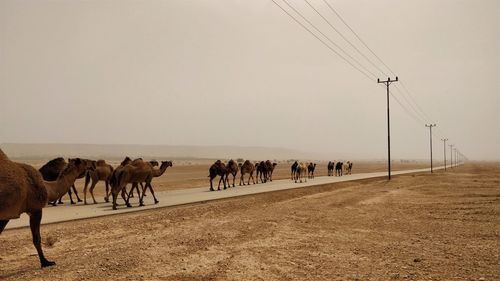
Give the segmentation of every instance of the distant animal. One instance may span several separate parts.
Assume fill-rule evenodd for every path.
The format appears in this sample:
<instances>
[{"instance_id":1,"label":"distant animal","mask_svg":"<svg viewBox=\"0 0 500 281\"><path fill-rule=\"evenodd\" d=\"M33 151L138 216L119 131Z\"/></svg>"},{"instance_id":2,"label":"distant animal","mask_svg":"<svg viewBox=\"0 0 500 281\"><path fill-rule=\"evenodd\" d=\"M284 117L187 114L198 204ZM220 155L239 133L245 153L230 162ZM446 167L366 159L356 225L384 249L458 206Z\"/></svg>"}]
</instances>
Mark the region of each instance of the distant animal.
<instances>
[{"instance_id":1,"label":"distant animal","mask_svg":"<svg viewBox=\"0 0 500 281\"><path fill-rule=\"evenodd\" d=\"M297 167L296 169L295 176L295 182L297 183L298 179L302 184L302 180L303 178L305 182L307 182L307 178L306 176L307 170L307 166L305 163L301 162L300 162Z\"/></svg>"},{"instance_id":2,"label":"distant animal","mask_svg":"<svg viewBox=\"0 0 500 281\"><path fill-rule=\"evenodd\" d=\"M242 184L245 185L244 176L245 174L249 174L247 185L248 183L248 186L251 178L253 182L253 184L255 184L255 180L253 175L255 171L255 165L248 160L247 160L241 165L240 170L240 181L239 185L241 186Z\"/></svg>"},{"instance_id":3,"label":"distant animal","mask_svg":"<svg viewBox=\"0 0 500 281\"><path fill-rule=\"evenodd\" d=\"M64 158L60 157L59 157L49 161L40 168L39 171L42 175L43 179L46 181L55 181L58 177L61 172L65 169L68 163L66 162ZM79 197L76 189L74 185L72 187L73 191L76 196L78 202L82 202L82 201ZM76 204L73 200L71 190L68 193L70 200L71 204ZM59 204L62 204L62 200L60 198L59 200Z\"/></svg>"},{"instance_id":4,"label":"distant animal","mask_svg":"<svg viewBox=\"0 0 500 281\"><path fill-rule=\"evenodd\" d=\"M328 176L333 176L334 174L335 163L331 161L329 161L327 166L328 172Z\"/></svg>"},{"instance_id":5,"label":"distant animal","mask_svg":"<svg viewBox=\"0 0 500 281\"><path fill-rule=\"evenodd\" d=\"M277 163L271 163L270 159L265 162L267 180L271 181L272 183L272 175L276 166L277 166Z\"/></svg>"},{"instance_id":6,"label":"distant animal","mask_svg":"<svg viewBox=\"0 0 500 281\"><path fill-rule=\"evenodd\" d=\"M335 166L335 176L342 176L343 168L343 162L337 162Z\"/></svg>"},{"instance_id":7,"label":"distant animal","mask_svg":"<svg viewBox=\"0 0 500 281\"><path fill-rule=\"evenodd\" d=\"M308 172L308 178L310 179L314 179L314 174L316 166L316 163L311 163L313 162L309 163L308 168L307 166Z\"/></svg>"},{"instance_id":8,"label":"distant animal","mask_svg":"<svg viewBox=\"0 0 500 281\"><path fill-rule=\"evenodd\" d=\"M145 181L144 184L140 183L142 192L140 193L139 200L139 206L144 206L143 199L145 195L146 197L146 189L149 188L154 200L154 204L160 203L159 202L155 196L154 190L152 185L151 183L154 178L162 176L166 171L168 167L172 167L173 165L172 161L161 161L160 167L157 169L153 167L158 166L158 162L156 161L148 161L151 166L152 171L151 175L152 177L149 181ZM133 186L138 184L139 183L135 182L134 181L132 189L135 187ZM129 193L129 197L131 195L132 191ZM127 201L128 203L128 198Z\"/></svg>"},{"instance_id":9,"label":"distant animal","mask_svg":"<svg viewBox=\"0 0 500 281\"><path fill-rule=\"evenodd\" d=\"M224 163L223 163L219 160L217 160L209 169L210 187L210 191L214 191L212 182L215 177L220 176L220 178L218 186L218 190L220 190L220 185L222 181L225 189L227 188L225 178L227 174L227 169Z\"/></svg>"},{"instance_id":10,"label":"distant animal","mask_svg":"<svg viewBox=\"0 0 500 281\"><path fill-rule=\"evenodd\" d=\"M229 175L232 175L233 177L233 181L232 186L235 187L235 178L237 174L239 169L238 165L235 161L231 159L226 166L226 174L225 179L227 183L228 187L230 187L229 179Z\"/></svg>"},{"instance_id":11,"label":"distant animal","mask_svg":"<svg viewBox=\"0 0 500 281\"><path fill-rule=\"evenodd\" d=\"M262 161L256 166L257 172L257 176L256 174L257 179L257 183L259 182L259 178L262 184L263 183L267 182L268 174L268 169L266 163L263 161Z\"/></svg>"},{"instance_id":12,"label":"distant animal","mask_svg":"<svg viewBox=\"0 0 500 281\"><path fill-rule=\"evenodd\" d=\"M299 164L296 160L292 165L291 168L291 180L295 180L296 176L296 171Z\"/></svg>"},{"instance_id":13,"label":"distant animal","mask_svg":"<svg viewBox=\"0 0 500 281\"><path fill-rule=\"evenodd\" d=\"M344 165L344 174L349 175L352 173L352 169L353 163L349 161L347 161Z\"/></svg>"},{"instance_id":14,"label":"distant animal","mask_svg":"<svg viewBox=\"0 0 500 281\"><path fill-rule=\"evenodd\" d=\"M87 172L85 177L84 194L84 203L86 206L87 202L86 198L87 196L87 191L88 185L91 181L90 189L90 193L92 197L94 205L97 203L94 196L93 191L96 185L100 181L105 181L106 195L104 199L107 202L109 202L109 182L114 169L113 167L105 162L105 160L97 160L96 163L96 168L92 171Z\"/></svg>"},{"instance_id":15,"label":"distant animal","mask_svg":"<svg viewBox=\"0 0 500 281\"><path fill-rule=\"evenodd\" d=\"M37 251L41 267L55 266L55 262L47 260L42 250L40 230L40 224L42 217L42 210L46 205L48 201L47 191L43 183L43 179L40 173L31 166L24 164L12 162L0 148L0 233L2 233L9 220L19 218L22 213L27 213L30 218L30 225L33 243ZM8 261L2 261L3 264Z\"/></svg>"}]
</instances>

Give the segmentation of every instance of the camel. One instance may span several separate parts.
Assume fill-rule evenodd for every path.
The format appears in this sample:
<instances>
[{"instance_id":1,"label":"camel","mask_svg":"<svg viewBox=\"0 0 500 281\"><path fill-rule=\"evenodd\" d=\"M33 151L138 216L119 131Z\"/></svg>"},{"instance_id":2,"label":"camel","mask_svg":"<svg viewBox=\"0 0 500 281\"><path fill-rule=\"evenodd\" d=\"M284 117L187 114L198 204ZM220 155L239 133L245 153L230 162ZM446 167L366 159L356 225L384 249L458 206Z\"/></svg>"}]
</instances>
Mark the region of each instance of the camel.
<instances>
[{"instance_id":1,"label":"camel","mask_svg":"<svg viewBox=\"0 0 500 281\"><path fill-rule=\"evenodd\" d=\"M160 166L159 169L155 169L152 167L158 166L158 162L156 161L148 161L151 165L152 171L152 178L159 177L165 173L168 167L172 167L173 166L172 161L162 161ZM145 192L148 187L150 191L153 196L155 205L156 204L160 202L159 201L155 196L153 188L151 184L151 181L145 183L143 187L141 182L142 192L140 198L140 205L138 206L144 206L143 199L144 196L146 196ZM133 184L137 185L137 182ZM129 195L130 196L132 192L130 192ZM155 162L157 163L152 163Z\"/></svg>"},{"instance_id":2,"label":"camel","mask_svg":"<svg viewBox=\"0 0 500 281\"><path fill-rule=\"evenodd\" d=\"M271 181L272 183L272 175L276 166L277 166L277 163L270 163L272 162L268 160L264 163L266 164L267 180Z\"/></svg>"},{"instance_id":3,"label":"camel","mask_svg":"<svg viewBox=\"0 0 500 281\"><path fill-rule=\"evenodd\" d=\"M105 162L105 160L99 160L96 162L96 166L95 170L87 172L85 177L84 196L84 204L87 205L87 199L86 201L87 189L88 185L92 179L92 182L90 188L90 193L92 197L94 204L98 204L94 196L93 191L96 185L100 181L104 181L106 189L106 195L103 199L107 202L109 202L109 182L114 169L113 167Z\"/></svg>"},{"instance_id":4,"label":"camel","mask_svg":"<svg viewBox=\"0 0 500 281\"><path fill-rule=\"evenodd\" d=\"M143 189L144 191L144 186L142 183L133 183L132 189L131 187L131 193L129 193L129 197L133 198L134 196L133 192L132 191L135 189L138 195L139 198L141 195L139 188L139 184L140 184L142 190ZM155 167L159 166L159 162L155 160L152 160L148 162L154 167ZM143 160L141 159L143 158L138 158L133 161ZM144 196L146 196L145 192L143 195Z\"/></svg>"},{"instance_id":5,"label":"camel","mask_svg":"<svg viewBox=\"0 0 500 281\"><path fill-rule=\"evenodd\" d=\"M111 175L109 182L111 186L111 188L118 182L117 177L120 172L124 167L132 162L132 159L127 156L126 156L119 166L115 168ZM125 191L125 189L123 189L121 195L124 201L126 200ZM107 202L109 202L109 194L105 200Z\"/></svg>"},{"instance_id":6,"label":"camel","mask_svg":"<svg viewBox=\"0 0 500 281\"><path fill-rule=\"evenodd\" d=\"M153 177L154 172L151 163L143 161L142 159L135 159L135 160L119 169L117 167L117 171L110 182L112 187L113 203L113 210L117 210L116 205L117 195L121 192L124 199L127 207L131 207L129 200L130 196L124 197L126 185L129 183L137 183L144 182L146 183L146 187L150 187L150 191L152 192L155 199L155 204L159 202L154 195L154 193L150 183ZM166 170L167 164L162 163L161 174ZM143 206L142 197L140 195L140 206Z\"/></svg>"},{"instance_id":7,"label":"camel","mask_svg":"<svg viewBox=\"0 0 500 281\"><path fill-rule=\"evenodd\" d=\"M352 162L348 161L343 165L343 167L344 171L342 172L346 175L350 175L352 171Z\"/></svg>"},{"instance_id":8,"label":"camel","mask_svg":"<svg viewBox=\"0 0 500 281\"><path fill-rule=\"evenodd\" d=\"M343 166L343 162L337 162L335 166L335 176L342 176Z\"/></svg>"},{"instance_id":9,"label":"camel","mask_svg":"<svg viewBox=\"0 0 500 281\"><path fill-rule=\"evenodd\" d=\"M227 176L227 169L225 165L219 160L217 160L209 169L210 187L210 191L214 191L212 182L213 180L216 176L220 176L220 178L218 186L218 190L220 190L220 185L221 181L222 181L224 185L224 189L226 189L226 185L225 176Z\"/></svg>"},{"instance_id":10,"label":"camel","mask_svg":"<svg viewBox=\"0 0 500 281\"><path fill-rule=\"evenodd\" d=\"M314 179L314 174L316 166L316 163L311 163L313 162L309 163L308 168L307 166L308 174L308 178L310 179Z\"/></svg>"},{"instance_id":11,"label":"camel","mask_svg":"<svg viewBox=\"0 0 500 281\"><path fill-rule=\"evenodd\" d=\"M333 176L334 174L334 169L335 165L334 162L330 161L329 161L327 166L328 172L328 176Z\"/></svg>"},{"instance_id":12,"label":"camel","mask_svg":"<svg viewBox=\"0 0 500 281\"><path fill-rule=\"evenodd\" d=\"M255 184L255 180L254 179L253 174L255 170L255 165L253 164L248 160L246 160L240 168L240 184L239 184L241 187L242 183L245 185L244 179L244 175L246 174L250 174L249 175L247 184L248 186L251 178L253 182L253 184Z\"/></svg>"},{"instance_id":13,"label":"camel","mask_svg":"<svg viewBox=\"0 0 500 281\"><path fill-rule=\"evenodd\" d=\"M225 179L227 183L228 187L230 187L229 179L229 175L232 174L233 176L233 182L232 187L235 187L235 178L237 174L239 169L238 165L235 161L231 159L226 166L226 174Z\"/></svg>"},{"instance_id":14,"label":"camel","mask_svg":"<svg viewBox=\"0 0 500 281\"><path fill-rule=\"evenodd\" d=\"M41 244L40 225L42 217L42 208L45 207L48 201L48 195L44 185L41 174L30 165L12 162L0 148L0 235L10 220L19 218L22 213L27 213L30 218L30 225L33 243L37 251L40 263L42 268L55 265L55 262L47 260L43 252Z\"/></svg>"},{"instance_id":15,"label":"camel","mask_svg":"<svg viewBox=\"0 0 500 281\"><path fill-rule=\"evenodd\" d=\"M256 167L257 172L256 176L257 180L257 184L258 183L260 177L261 183L263 183L267 182L268 174L268 169L266 163L263 161L261 161Z\"/></svg>"},{"instance_id":16,"label":"camel","mask_svg":"<svg viewBox=\"0 0 500 281\"><path fill-rule=\"evenodd\" d=\"M296 160L292 165L291 168L291 180L294 180L296 176L295 173L296 175L296 171L299 164Z\"/></svg>"},{"instance_id":17,"label":"camel","mask_svg":"<svg viewBox=\"0 0 500 281\"><path fill-rule=\"evenodd\" d=\"M307 182L307 178L306 176L307 170L307 166L305 163L301 162L300 162L297 167L296 169L295 176L295 182L296 184L299 179L301 184L303 178L305 182Z\"/></svg>"},{"instance_id":18,"label":"camel","mask_svg":"<svg viewBox=\"0 0 500 281\"><path fill-rule=\"evenodd\" d=\"M39 169L39 171L42 175L43 179L46 181L55 181L58 177L61 172L65 169L68 163L61 157L59 157L51 160L44 165ZM82 201L79 197L76 189L74 185L72 187L73 191L76 196L78 202L82 202ZM71 204L76 204L73 200L71 190L68 193L70 200ZM62 204L62 198L59 199L59 204Z\"/></svg>"},{"instance_id":19,"label":"camel","mask_svg":"<svg viewBox=\"0 0 500 281\"><path fill-rule=\"evenodd\" d=\"M45 181L43 182L47 190L48 202L52 202L52 205L55 206L58 199L68 192L72 185L74 185L75 180L90 167L94 167L87 162L90 160L76 158L74 159L70 159L65 169L58 176L57 180L53 181Z\"/></svg>"}]
</instances>

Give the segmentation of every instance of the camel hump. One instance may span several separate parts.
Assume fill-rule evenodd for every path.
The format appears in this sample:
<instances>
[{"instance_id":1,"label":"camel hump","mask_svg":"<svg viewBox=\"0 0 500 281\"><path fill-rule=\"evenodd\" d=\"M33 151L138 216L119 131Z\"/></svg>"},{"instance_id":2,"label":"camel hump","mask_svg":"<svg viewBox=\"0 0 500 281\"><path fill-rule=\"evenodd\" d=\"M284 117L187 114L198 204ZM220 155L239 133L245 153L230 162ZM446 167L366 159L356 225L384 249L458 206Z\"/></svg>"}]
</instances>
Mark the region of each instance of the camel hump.
<instances>
[{"instance_id":1,"label":"camel hump","mask_svg":"<svg viewBox=\"0 0 500 281\"><path fill-rule=\"evenodd\" d=\"M97 160L96 162L96 166L105 166L106 164L105 160L99 159L101 160Z\"/></svg>"}]
</instances>

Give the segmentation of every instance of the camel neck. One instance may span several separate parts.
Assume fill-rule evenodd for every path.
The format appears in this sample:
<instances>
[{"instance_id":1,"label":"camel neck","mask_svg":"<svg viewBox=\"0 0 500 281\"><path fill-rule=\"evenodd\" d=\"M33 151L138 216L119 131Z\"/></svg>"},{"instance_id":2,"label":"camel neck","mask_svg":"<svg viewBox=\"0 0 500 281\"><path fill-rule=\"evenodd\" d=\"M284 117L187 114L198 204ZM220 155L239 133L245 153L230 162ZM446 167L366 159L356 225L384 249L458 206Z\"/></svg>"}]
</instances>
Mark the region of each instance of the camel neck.
<instances>
[{"instance_id":1,"label":"camel neck","mask_svg":"<svg viewBox=\"0 0 500 281\"><path fill-rule=\"evenodd\" d=\"M162 175L166 170L168 168L167 166L159 169L153 169L153 175L154 177L158 177Z\"/></svg>"},{"instance_id":2,"label":"camel neck","mask_svg":"<svg viewBox=\"0 0 500 281\"><path fill-rule=\"evenodd\" d=\"M0 160L8 160L8 158L0 148Z\"/></svg>"}]
</instances>

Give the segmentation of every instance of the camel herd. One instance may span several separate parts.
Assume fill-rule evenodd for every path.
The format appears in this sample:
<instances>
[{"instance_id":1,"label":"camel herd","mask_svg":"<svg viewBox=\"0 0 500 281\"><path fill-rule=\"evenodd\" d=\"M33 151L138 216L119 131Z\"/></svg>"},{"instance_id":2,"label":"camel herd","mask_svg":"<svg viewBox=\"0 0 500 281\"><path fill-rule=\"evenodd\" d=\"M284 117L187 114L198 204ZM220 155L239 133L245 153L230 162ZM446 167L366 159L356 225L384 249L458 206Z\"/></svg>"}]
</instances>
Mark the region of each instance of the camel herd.
<instances>
[{"instance_id":1,"label":"camel herd","mask_svg":"<svg viewBox=\"0 0 500 281\"><path fill-rule=\"evenodd\" d=\"M116 211L118 195L121 195L127 207L131 207L130 198L134 197L134 190L139 198L139 206L144 206L144 197L148 189L153 197L155 205L159 202L156 198L152 184L153 179L164 174L168 167L172 167L172 161L145 161L140 158L133 160L127 157L115 168L102 160L97 161L78 158L71 159L57 158L50 161L37 170L29 165L11 161L0 148L0 234L10 220L19 218L22 213L27 213L30 218L30 226L33 240L42 268L56 264L46 259L41 248L40 225L42 214L42 209L48 204L56 205L65 194L69 195L71 204L75 204L72 195L72 190L78 202L82 202L74 186L75 181L80 178L85 178L83 202L87 204L87 191L89 191L95 205L97 202L93 192L97 182L104 181L106 189L105 201L109 203L109 196L112 195L112 208ZM235 187L235 183L238 172L240 173L239 185L250 185L250 179L254 184L271 182L273 178L273 173L277 164L267 160L253 163L247 160L239 164L232 159L225 163L219 160L209 167L210 191L214 191L212 181L219 175L218 191L222 182L224 188ZM296 162L291 166L291 179L296 182L314 178L316 164L311 163ZM352 162L328 162L328 176L342 176L342 174L350 174L352 169ZM232 184L229 182L232 175ZM130 189L125 188L130 184Z\"/></svg>"},{"instance_id":2,"label":"camel herd","mask_svg":"<svg viewBox=\"0 0 500 281\"><path fill-rule=\"evenodd\" d=\"M232 159L226 164L219 160L212 164L209 169L210 187L210 191L214 191L213 184L213 180L218 176L220 177L218 185L218 190L220 190L220 184L223 183L224 190L231 186L229 182L229 176L232 175L233 177L232 187L235 187L235 181L238 170L240 173L240 180L239 185L245 185L244 176L248 173L247 185L250 185L250 179L252 179L253 184L258 184L260 179L261 183L265 183L268 181L272 181L272 175L277 163L272 163L270 160L253 163L247 160L243 163L238 164Z\"/></svg>"}]
</instances>

